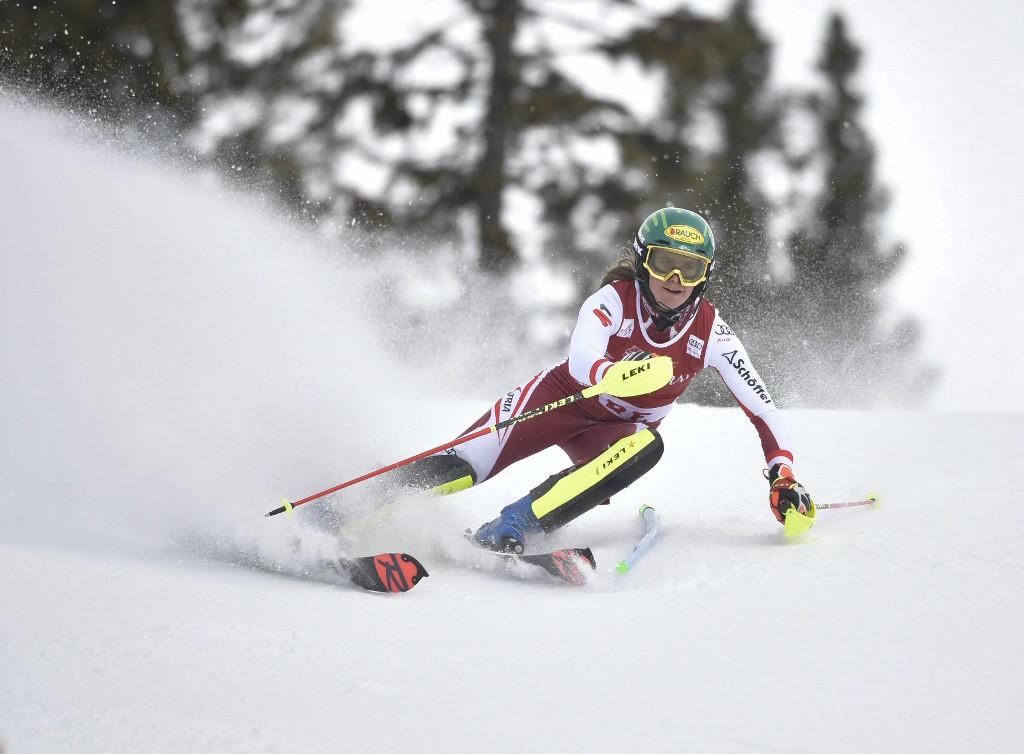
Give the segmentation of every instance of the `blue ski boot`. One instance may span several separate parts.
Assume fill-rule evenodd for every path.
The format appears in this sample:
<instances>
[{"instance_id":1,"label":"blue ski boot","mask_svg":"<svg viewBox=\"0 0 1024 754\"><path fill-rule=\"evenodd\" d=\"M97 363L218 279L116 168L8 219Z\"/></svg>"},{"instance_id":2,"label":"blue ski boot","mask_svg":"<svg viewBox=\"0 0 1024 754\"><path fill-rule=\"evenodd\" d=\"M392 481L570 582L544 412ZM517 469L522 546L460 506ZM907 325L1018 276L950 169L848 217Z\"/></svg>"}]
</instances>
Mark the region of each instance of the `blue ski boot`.
<instances>
[{"instance_id":1,"label":"blue ski boot","mask_svg":"<svg viewBox=\"0 0 1024 754\"><path fill-rule=\"evenodd\" d=\"M532 508L533 500L530 494L526 496L502 509L499 517L479 527L472 538L474 544L494 551L521 555L525 549L527 537L544 531Z\"/></svg>"}]
</instances>

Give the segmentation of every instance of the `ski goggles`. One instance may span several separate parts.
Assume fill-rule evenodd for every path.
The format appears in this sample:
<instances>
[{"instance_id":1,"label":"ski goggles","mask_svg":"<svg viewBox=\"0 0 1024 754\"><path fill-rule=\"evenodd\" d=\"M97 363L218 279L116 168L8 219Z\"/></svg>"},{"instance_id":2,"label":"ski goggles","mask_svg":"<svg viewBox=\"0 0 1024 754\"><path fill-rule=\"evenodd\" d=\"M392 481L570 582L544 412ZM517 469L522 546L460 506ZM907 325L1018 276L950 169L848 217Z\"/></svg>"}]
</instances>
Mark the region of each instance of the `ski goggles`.
<instances>
[{"instance_id":1,"label":"ski goggles","mask_svg":"<svg viewBox=\"0 0 1024 754\"><path fill-rule=\"evenodd\" d=\"M707 279L711 260L701 255L692 252L649 244L643 265L650 275L662 281L667 281L676 274L685 286L694 286Z\"/></svg>"}]
</instances>

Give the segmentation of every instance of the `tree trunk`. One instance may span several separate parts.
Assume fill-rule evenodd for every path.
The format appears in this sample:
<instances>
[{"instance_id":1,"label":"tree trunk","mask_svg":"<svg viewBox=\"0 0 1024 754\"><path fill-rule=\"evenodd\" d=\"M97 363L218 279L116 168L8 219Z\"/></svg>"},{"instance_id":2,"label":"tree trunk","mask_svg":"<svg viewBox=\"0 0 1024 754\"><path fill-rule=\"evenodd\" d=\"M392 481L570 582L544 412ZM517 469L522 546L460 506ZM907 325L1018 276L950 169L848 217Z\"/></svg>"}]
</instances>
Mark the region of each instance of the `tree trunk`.
<instances>
[{"instance_id":1,"label":"tree trunk","mask_svg":"<svg viewBox=\"0 0 1024 754\"><path fill-rule=\"evenodd\" d=\"M519 69L512 47L521 11L521 0L495 0L492 10L488 12L486 41L492 65L484 128L484 148L476 173L477 219L480 250L480 267L486 271L499 272L507 268L516 257L502 219L502 196L505 184L505 171L507 140L510 128L511 100Z\"/></svg>"}]
</instances>

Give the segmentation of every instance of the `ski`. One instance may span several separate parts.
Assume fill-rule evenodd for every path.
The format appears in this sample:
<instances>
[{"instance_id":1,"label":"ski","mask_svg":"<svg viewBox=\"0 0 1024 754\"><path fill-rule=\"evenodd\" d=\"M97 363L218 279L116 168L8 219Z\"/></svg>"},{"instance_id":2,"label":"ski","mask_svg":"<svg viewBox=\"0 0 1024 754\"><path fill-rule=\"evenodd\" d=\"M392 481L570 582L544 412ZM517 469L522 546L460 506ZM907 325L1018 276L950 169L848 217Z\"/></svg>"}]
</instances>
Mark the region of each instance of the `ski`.
<instances>
[{"instance_id":1,"label":"ski","mask_svg":"<svg viewBox=\"0 0 1024 754\"><path fill-rule=\"evenodd\" d=\"M590 548L566 548L538 554L522 555L495 553L515 563L523 563L542 568L548 573L573 586L582 586L587 584L586 566L591 570L596 570L596 560Z\"/></svg>"},{"instance_id":2,"label":"ski","mask_svg":"<svg viewBox=\"0 0 1024 754\"><path fill-rule=\"evenodd\" d=\"M399 593L408 591L417 585L422 578L429 575L423 565L413 556L407 553L395 552L352 558L341 558L328 564L332 569L349 580L354 584L370 591L381 592Z\"/></svg>"},{"instance_id":3,"label":"ski","mask_svg":"<svg viewBox=\"0 0 1024 754\"><path fill-rule=\"evenodd\" d=\"M511 569L520 563L541 568L551 575L574 586L581 586L587 583L586 572L583 566L588 566L592 570L596 570L596 560L590 548L568 548L528 555L493 551L474 542L472 530L466 529L463 534L466 541L479 551L490 554L505 561Z\"/></svg>"},{"instance_id":4,"label":"ski","mask_svg":"<svg viewBox=\"0 0 1024 754\"><path fill-rule=\"evenodd\" d=\"M509 570L513 570L520 564L539 568L560 580L574 586L582 586L587 583L586 568L596 570L596 560L590 548L569 548L528 555L498 552L480 548L481 552L487 553L504 561Z\"/></svg>"}]
</instances>

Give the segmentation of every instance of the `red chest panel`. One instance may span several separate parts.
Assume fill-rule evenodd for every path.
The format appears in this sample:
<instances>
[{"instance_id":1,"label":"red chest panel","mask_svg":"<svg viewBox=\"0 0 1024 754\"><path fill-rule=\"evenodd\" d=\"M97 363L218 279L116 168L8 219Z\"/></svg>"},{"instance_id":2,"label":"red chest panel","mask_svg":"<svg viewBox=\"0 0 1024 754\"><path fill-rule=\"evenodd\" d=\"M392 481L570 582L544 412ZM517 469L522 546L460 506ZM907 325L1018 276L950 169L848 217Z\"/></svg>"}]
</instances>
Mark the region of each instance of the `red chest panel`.
<instances>
[{"instance_id":1,"label":"red chest panel","mask_svg":"<svg viewBox=\"0 0 1024 754\"><path fill-rule=\"evenodd\" d=\"M634 281L617 281L612 284L619 294L623 304L623 322L618 332L609 339L607 358L613 361L620 361L642 351L655 355L667 355L673 360L674 376L668 385L653 393L632 398L629 402L642 407L654 407L673 403L685 390L691 378L703 369L705 351L716 314L715 307L706 300L702 301L696 315L685 329L674 328L663 333L656 333L657 338L665 338L660 342L649 333L644 333L642 325L644 315Z\"/></svg>"}]
</instances>

